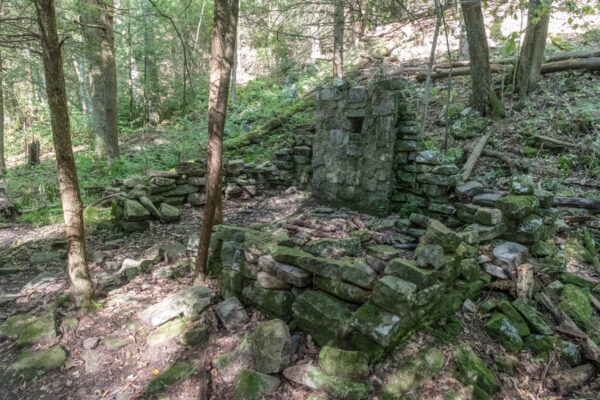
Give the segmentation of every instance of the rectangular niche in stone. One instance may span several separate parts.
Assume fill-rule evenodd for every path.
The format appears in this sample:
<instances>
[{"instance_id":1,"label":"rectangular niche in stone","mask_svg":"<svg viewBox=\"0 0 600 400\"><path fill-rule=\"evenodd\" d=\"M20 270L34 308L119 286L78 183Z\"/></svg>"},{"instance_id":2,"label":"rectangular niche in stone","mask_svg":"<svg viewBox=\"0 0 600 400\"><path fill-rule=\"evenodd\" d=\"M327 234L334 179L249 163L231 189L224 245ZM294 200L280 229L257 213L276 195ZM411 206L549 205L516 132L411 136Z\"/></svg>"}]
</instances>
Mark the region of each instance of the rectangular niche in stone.
<instances>
[{"instance_id":1,"label":"rectangular niche in stone","mask_svg":"<svg viewBox=\"0 0 600 400\"><path fill-rule=\"evenodd\" d=\"M402 92L404 85L401 80L378 82L367 87L357 86L352 88L347 84L337 87L324 87L317 92L316 113L316 133L313 144L313 179L312 184L313 196L334 205L347 207L372 214L384 214L390 211L390 198L394 188L394 160L398 121L403 120L402 111L407 109Z\"/></svg>"}]
</instances>

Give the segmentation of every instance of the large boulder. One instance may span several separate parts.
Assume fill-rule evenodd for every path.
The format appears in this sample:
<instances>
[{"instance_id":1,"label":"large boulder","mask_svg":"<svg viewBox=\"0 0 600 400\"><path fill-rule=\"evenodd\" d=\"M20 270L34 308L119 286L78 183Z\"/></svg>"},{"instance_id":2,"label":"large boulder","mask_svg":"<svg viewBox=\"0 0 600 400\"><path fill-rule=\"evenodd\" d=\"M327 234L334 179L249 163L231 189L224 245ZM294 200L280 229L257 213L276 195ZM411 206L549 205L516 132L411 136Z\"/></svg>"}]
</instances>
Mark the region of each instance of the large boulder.
<instances>
[{"instance_id":1,"label":"large boulder","mask_svg":"<svg viewBox=\"0 0 600 400\"><path fill-rule=\"evenodd\" d=\"M136 200L126 199L124 205L124 220L127 222L135 222L144 221L150 218L151 214L141 203Z\"/></svg>"},{"instance_id":2,"label":"large boulder","mask_svg":"<svg viewBox=\"0 0 600 400\"><path fill-rule=\"evenodd\" d=\"M367 378L370 374L368 354L360 351L350 351L328 346L324 346L319 354L319 365L328 375L337 376L353 380L362 380Z\"/></svg>"},{"instance_id":3,"label":"large boulder","mask_svg":"<svg viewBox=\"0 0 600 400\"><path fill-rule=\"evenodd\" d=\"M268 374L279 373L290 364L291 350L291 340L288 326L282 320L271 320L258 326L251 336L251 348L257 371Z\"/></svg>"},{"instance_id":4,"label":"large boulder","mask_svg":"<svg viewBox=\"0 0 600 400\"><path fill-rule=\"evenodd\" d=\"M485 324L485 330L490 337L500 342L504 346L507 351L514 353L519 351L523 346L523 342L517 329L513 326L508 318L504 315L500 313L495 313L491 319Z\"/></svg>"},{"instance_id":5,"label":"large boulder","mask_svg":"<svg viewBox=\"0 0 600 400\"><path fill-rule=\"evenodd\" d=\"M160 217L163 222L175 222L181 219L181 212L178 208L163 202L160 206L160 212L161 216Z\"/></svg>"},{"instance_id":6,"label":"large boulder","mask_svg":"<svg viewBox=\"0 0 600 400\"><path fill-rule=\"evenodd\" d=\"M328 375L319 368L310 364L298 364L284 370L283 374L288 380L314 389L323 390L335 398L346 400L362 400L368 398L372 390L371 386L367 383L351 381L345 378Z\"/></svg>"}]
</instances>

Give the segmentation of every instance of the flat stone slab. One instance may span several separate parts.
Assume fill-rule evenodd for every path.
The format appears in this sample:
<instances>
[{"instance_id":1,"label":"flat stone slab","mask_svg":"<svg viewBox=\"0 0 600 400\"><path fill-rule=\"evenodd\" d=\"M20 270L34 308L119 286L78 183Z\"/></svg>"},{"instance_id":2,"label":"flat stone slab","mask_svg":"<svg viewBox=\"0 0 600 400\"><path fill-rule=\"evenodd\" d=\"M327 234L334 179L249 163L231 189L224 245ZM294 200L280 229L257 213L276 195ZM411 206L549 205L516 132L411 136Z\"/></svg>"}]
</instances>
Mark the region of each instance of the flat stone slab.
<instances>
[{"instance_id":1,"label":"flat stone slab","mask_svg":"<svg viewBox=\"0 0 600 400\"><path fill-rule=\"evenodd\" d=\"M226 329L231 330L245 324L250 320L244 308L237 297L231 297L216 305L216 313L220 321L222 322Z\"/></svg>"},{"instance_id":2,"label":"flat stone slab","mask_svg":"<svg viewBox=\"0 0 600 400\"><path fill-rule=\"evenodd\" d=\"M165 298L161 301L137 313L138 318L147 323L153 326L157 326L181 314L188 316L196 315L203 311L211 302L215 294L211 289L201 286L194 286L182 290Z\"/></svg>"}]
</instances>

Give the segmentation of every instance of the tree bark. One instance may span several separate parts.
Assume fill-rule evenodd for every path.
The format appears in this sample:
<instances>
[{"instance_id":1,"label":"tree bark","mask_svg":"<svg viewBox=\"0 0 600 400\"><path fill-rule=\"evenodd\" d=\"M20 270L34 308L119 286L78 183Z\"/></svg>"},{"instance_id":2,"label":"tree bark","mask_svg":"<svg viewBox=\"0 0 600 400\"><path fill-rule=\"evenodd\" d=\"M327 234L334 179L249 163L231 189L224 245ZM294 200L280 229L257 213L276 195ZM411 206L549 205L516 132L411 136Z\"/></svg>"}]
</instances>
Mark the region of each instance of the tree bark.
<instances>
[{"instance_id":1,"label":"tree bark","mask_svg":"<svg viewBox=\"0 0 600 400\"><path fill-rule=\"evenodd\" d=\"M91 100L92 108L92 125L95 141L95 154L97 158L101 158L105 153L105 124L106 126L104 96L103 69L101 52L102 48L99 28L95 27L98 24L100 11L95 7L87 5L82 8L81 20L84 25L82 28L85 44L86 57L88 61Z\"/></svg>"},{"instance_id":2,"label":"tree bark","mask_svg":"<svg viewBox=\"0 0 600 400\"><path fill-rule=\"evenodd\" d=\"M61 51L57 31L55 9L53 0L35 0L40 39L42 50L47 94L51 117L51 122L57 167L57 173L68 242L68 270L72 285L71 293L76 303L80 306L88 306L93 294L93 286L88 269L86 257L86 247L83 218L83 207L80 195L77 173L72 148L69 118Z\"/></svg>"},{"instance_id":3,"label":"tree bark","mask_svg":"<svg viewBox=\"0 0 600 400\"><path fill-rule=\"evenodd\" d=\"M6 167L5 161L4 150L4 104L3 81L4 72L3 69L3 64L2 53L0 50L0 175L4 175ZM2 19L2 10L3 0L0 0L0 19Z\"/></svg>"},{"instance_id":4,"label":"tree bark","mask_svg":"<svg viewBox=\"0 0 600 400\"><path fill-rule=\"evenodd\" d=\"M79 93L81 104L82 111L84 115L88 115L92 109L88 83L89 81L85 74L85 68L84 64L83 57L71 54L74 67L77 77L79 85Z\"/></svg>"},{"instance_id":5,"label":"tree bark","mask_svg":"<svg viewBox=\"0 0 600 400\"><path fill-rule=\"evenodd\" d=\"M156 61L155 36L153 25L153 17L150 11L150 2L147 0L142 0L142 8L144 20L144 63L145 67L144 72L145 78L144 93L146 105L146 110L147 120L149 124L154 125L160 123L161 118L160 113L160 101L158 77L158 70Z\"/></svg>"},{"instance_id":6,"label":"tree bark","mask_svg":"<svg viewBox=\"0 0 600 400\"><path fill-rule=\"evenodd\" d=\"M207 200L204 210L203 221L198 250L195 272L195 282L203 281L207 272L207 262L210 239L215 219L216 211L220 202L221 194L221 181L223 134L224 130L235 43L237 33L238 5L238 0L214 0L214 21L212 35L210 82L208 113L208 151L206 189L207 193Z\"/></svg>"},{"instance_id":7,"label":"tree bark","mask_svg":"<svg viewBox=\"0 0 600 400\"><path fill-rule=\"evenodd\" d=\"M344 10L345 0L335 0L334 19L334 44L333 67L333 74L334 82L342 82L344 73L343 68L344 25Z\"/></svg>"},{"instance_id":8,"label":"tree bark","mask_svg":"<svg viewBox=\"0 0 600 400\"><path fill-rule=\"evenodd\" d=\"M472 85L472 97L471 101L473 108L480 112L484 116L491 116L498 119L504 115L504 109L502 104L498 99L492 88L491 75L488 46L482 10L480 2L468 0L461 0L461 4L464 16L466 33L469 46L470 66L470 70Z\"/></svg>"},{"instance_id":9,"label":"tree bark","mask_svg":"<svg viewBox=\"0 0 600 400\"><path fill-rule=\"evenodd\" d=\"M541 4L541 0L534 0L529 2L528 15L528 21L524 41L522 46L517 69L517 78L520 97L525 98L531 91L535 89L537 83L540 79L541 73L541 66L543 61L547 34L550 17L550 10Z\"/></svg>"},{"instance_id":10,"label":"tree bark","mask_svg":"<svg viewBox=\"0 0 600 400\"><path fill-rule=\"evenodd\" d=\"M460 61L468 61L469 59L469 48L468 41L466 35L466 31L464 22L463 20L460 24L460 34L459 47L458 54L459 52L458 59Z\"/></svg>"},{"instance_id":11,"label":"tree bark","mask_svg":"<svg viewBox=\"0 0 600 400\"><path fill-rule=\"evenodd\" d=\"M103 68L105 117L106 118L105 131L105 140L106 154L108 158L118 157L120 153L118 139L117 89L117 78L114 41L113 14L113 0L103 0L100 4L102 8L100 15L100 22L103 27L102 32L102 64Z\"/></svg>"}]
</instances>

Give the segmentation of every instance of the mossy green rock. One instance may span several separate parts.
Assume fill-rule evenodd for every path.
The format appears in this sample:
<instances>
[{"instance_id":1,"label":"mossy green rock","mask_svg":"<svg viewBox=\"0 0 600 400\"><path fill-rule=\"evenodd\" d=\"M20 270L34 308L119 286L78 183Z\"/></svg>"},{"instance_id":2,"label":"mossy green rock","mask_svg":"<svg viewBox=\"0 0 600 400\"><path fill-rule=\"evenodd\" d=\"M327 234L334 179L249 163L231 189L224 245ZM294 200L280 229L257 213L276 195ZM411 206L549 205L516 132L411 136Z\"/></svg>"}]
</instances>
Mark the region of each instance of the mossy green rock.
<instances>
[{"instance_id":1,"label":"mossy green rock","mask_svg":"<svg viewBox=\"0 0 600 400\"><path fill-rule=\"evenodd\" d=\"M147 391L150 393L154 393L164 389L169 386L176 383L187 379L195 373L196 369L194 366L186 362L176 362L168 367L166 370L150 381L147 387Z\"/></svg>"},{"instance_id":2,"label":"mossy green rock","mask_svg":"<svg viewBox=\"0 0 600 400\"><path fill-rule=\"evenodd\" d=\"M593 289L596 285L596 283L590 280L585 279L579 276L572 274L568 272L564 272L560 274L559 279L562 282L566 284L572 284L579 287Z\"/></svg>"},{"instance_id":3,"label":"mossy green rock","mask_svg":"<svg viewBox=\"0 0 600 400\"><path fill-rule=\"evenodd\" d=\"M20 333L30 324L35 321L38 317L34 315L29 313L20 314L7 318L0 326L0 332L4 336L10 339L15 340L19 337Z\"/></svg>"},{"instance_id":4,"label":"mossy green rock","mask_svg":"<svg viewBox=\"0 0 600 400\"><path fill-rule=\"evenodd\" d=\"M262 288L256 285L249 284L243 288L242 297L247 300L256 305L259 310L268 316L280 318L287 320L292 316L292 306L295 300L295 296L289 291L269 289Z\"/></svg>"},{"instance_id":5,"label":"mossy green rock","mask_svg":"<svg viewBox=\"0 0 600 400\"><path fill-rule=\"evenodd\" d=\"M502 211L504 216L514 220L520 220L526 217L535 211L539 206L539 201L535 196L529 195L509 195L499 199L496 203L496 207Z\"/></svg>"},{"instance_id":6,"label":"mossy green rock","mask_svg":"<svg viewBox=\"0 0 600 400\"><path fill-rule=\"evenodd\" d=\"M421 243L415 251L416 265L420 267L434 267L435 269L439 269L443 267L447 262L446 258L444 254L444 250L442 246L435 244L425 244Z\"/></svg>"},{"instance_id":7,"label":"mossy green rock","mask_svg":"<svg viewBox=\"0 0 600 400\"><path fill-rule=\"evenodd\" d=\"M226 298L234 296L240 298L244 287L244 276L240 272L232 270L227 269L223 269L219 274L218 278L219 286L220 293L222 297Z\"/></svg>"},{"instance_id":8,"label":"mossy green rock","mask_svg":"<svg viewBox=\"0 0 600 400\"><path fill-rule=\"evenodd\" d=\"M334 397L343 400L360 400L367 399L371 392L371 388L367 383L359 382L354 382L344 378L335 376L330 376L317 367L314 367L307 370L307 380L312 383L312 387L323 390Z\"/></svg>"},{"instance_id":9,"label":"mossy green rock","mask_svg":"<svg viewBox=\"0 0 600 400\"><path fill-rule=\"evenodd\" d=\"M523 346L523 342L516 328L511 324L509 319L503 314L499 313L495 313L489 321L485 325L485 330L488 335L502 344L504 348L510 352L518 352Z\"/></svg>"},{"instance_id":10,"label":"mossy green rock","mask_svg":"<svg viewBox=\"0 0 600 400\"><path fill-rule=\"evenodd\" d=\"M566 361L572 366L580 365L581 359L580 353L576 346L571 342L559 339L556 342L556 347L560 352L562 358Z\"/></svg>"},{"instance_id":11,"label":"mossy green rock","mask_svg":"<svg viewBox=\"0 0 600 400\"><path fill-rule=\"evenodd\" d=\"M490 394L496 393L500 387L499 381L496 377L485 364L473 351L467 344L459 344L454 349L454 357L457 365L458 379L461 382L466 385L475 385Z\"/></svg>"},{"instance_id":12,"label":"mossy green rock","mask_svg":"<svg viewBox=\"0 0 600 400\"><path fill-rule=\"evenodd\" d=\"M192 346L196 346L201 344L208 340L210 334L210 330L208 326L201 326L201 327L189 330L189 331L184 333L181 337L180 342L185 345Z\"/></svg>"},{"instance_id":13,"label":"mossy green rock","mask_svg":"<svg viewBox=\"0 0 600 400\"><path fill-rule=\"evenodd\" d=\"M319 354L319 366L329 375L336 376L353 380L360 380L365 379L370 375L368 354L360 351L348 351L328 346L324 346Z\"/></svg>"},{"instance_id":14,"label":"mossy green rock","mask_svg":"<svg viewBox=\"0 0 600 400\"><path fill-rule=\"evenodd\" d=\"M388 261L399 256L400 255L400 251L391 246L383 245L375 245L367 248L367 254L373 257L384 261Z\"/></svg>"},{"instance_id":15,"label":"mossy green rock","mask_svg":"<svg viewBox=\"0 0 600 400\"><path fill-rule=\"evenodd\" d=\"M529 195L534 194L535 186L532 177L529 175L519 175L517 176L512 176L509 181L509 185L510 193L514 195Z\"/></svg>"},{"instance_id":16,"label":"mossy green rock","mask_svg":"<svg viewBox=\"0 0 600 400\"><path fill-rule=\"evenodd\" d=\"M312 241L308 243L304 246L304 250L314 255L321 257L331 257L335 258L343 256L351 256L355 257L358 256L361 250L361 240L357 237L348 237L339 239L325 238Z\"/></svg>"},{"instance_id":17,"label":"mossy green rock","mask_svg":"<svg viewBox=\"0 0 600 400\"><path fill-rule=\"evenodd\" d=\"M42 370L46 372L58 369L64 364L67 358L67 355L64 349L59 345L55 345L47 349L38 351L33 351L29 349L23 349L18 359L18 360L8 366L8 370L13 370L23 374L24 378L28 380L36 376L38 371Z\"/></svg>"},{"instance_id":18,"label":"mossy green rock","mask_svg":"<svg viewBox=\"0 0 600 400\"><path fill-rule=\"evenodd\" d=\"M56 311L51 311L36 318L23 328L18 337L17 342L18 346L27 346L49 342L57 336L57 330Z\"/></svg>"},{"instance_id":19,"label":"mossy green rock","mask_svg":"<svg viewBox=\"0 0 600 400\"><path fill-rule=\"evenodd\" d=\"M531 247L531 251L534 256L539 257L546 257L554 255L556 252L556 247L552 240L537 240Z\"/></svg>"},{"instance_id":20,"label":"mossy green rock","mask_svg":"<svg viewBox=\"0 0 600 400\"><path fill-rule=\"evenodd\" d=\"M307 257L314 257L310 254L300 249L284 246L277 246L277 247L272 255L275 260L282 263L296 266L301 268L300 261L301 259Z\"/></svg>"},{"instance_id":21,"label":"mossy green rock","mask_svg":"<svg viewBox=\"0 0 600 400\"><path fill-rule=\"evenodd\" d=\"M363 304L370 298L371 292L353 285L341 281L318 276L314 276L313 283L315 287L340 298L340 299L354 303Z\"/></svg>"},{"instance_id":22,"label":"mossy green rock","mask_svg":"<svg viewBox=\"0 0 600 400\"><path fill-rule=\"evenodd\" d=\"M589 292L582 289L572 284L566 284L561 293L561 299L557 306L557 307L571 317L575 323L583 329L588 329L591 324L592 317L594 313L589 296L590 296Z\"/></svg>"},{"instance_id":23,"label":"mossy green rock","mask_svg":"<svg viewBox=\"0 0 600 400\"><path fill-rule=\"evenodd\" d=\"M397 399L407 392L419 389L433 379L433 377L439 373L444 364L444 357L441 351L434 348L421 350L414 360L407 363L401 367L398 371L393 374L388 383L383 389L384 399Z\"/></svg>"},{"instance_id":24,"label":"mossy green rock","mask_svg":"<svg viewBox=\"0 0 600 400\"><path fill-rule=\"evenodd\" d=\"M523 337L530 335L530 330L527 324L516 309L507 301L499 301L496 306L500 312L504 314L509 320L511 324L516 328L519 335Z\"/></svg>"},{"instance_id":25,"label":"mossy green rock","mask_svg":"<svg viewBox=\"0 0 600 400\"><path fill-rule=\"evenodd\" d=\"M236 400L260 400L266 394L274 392L280 386L280 380L279 378L267 375L251 370L246 369L241 371L235 381L235 396Z\"/></svg>"},{"instance_id":26,"label":"mossy green rock","mask_svg":"<svg viewBox=\"0 0 600 400\"><path fill-rule=\"evenodd\" d=\"M290 335L288 327L283 321L275 319L270 321L265 322L258 326L251 336L251 348L257 371L268 374L279 373L290 364L291 350L291 344Z\"/></svg>"},{"instance_id":27,"label":"mossy green rock","mask_svg":"<svg viewBox=\"0 0 600 400\"><path fill-rule=\"evenodd\" d=\"M163 324L158 327L147 336L146 341L149 346L153 346L169 342L170 341L178 341L179 336L184 332L186 324L185 318L177 318Z\"/></svg>"},{"instance_id":28,"label":"mossy green rock","mask_svg":"<svg viewBox=\"0 0 600 400\"><path fill-rule=\"evenodd\" d=\"M374 285L371 299L373 303L385 310L400 316L408 314L413 308L416 301L417 285L411 282L389 275L378 280Z\"/></svg>"},{"instance_id":29,"label":"mossy green rock","mask_svg":"<svg viewBox=\"0 0 600 400\"><path fill-rule=\"evenodd\" d=\"M531 335L525 339L525 343L526 347L530 349L535 354L540 356L547 357L550 352L554 349L554 342L555 340L553 336L543 335L539 335Z\"/></svg>"},{"instance_id":30,"label":"mossy green rock","mask_svg":"<svg viewBox=\"0 0 600 400\"><path fill-rule=\"evenodd\" d=\"M243 369L252 368L254 364L251 347L251 335L248 331L244 336L241 342L232 352L224 354L214 360L213 364L219 372L223 380L228 383L232 383L238 375Z\"/></svg>"},{"instance_id":31,"label":"mossy green rock","mask_svg":"<svg viewBox=\"0 0 600 400\"><path fill-rule=\"evenodd\" d=\"M539 334L546 335L552 335L553 331L542 314L533 307L528 304L522 299L517 299L512 302L512 306L521 314L533 331Z\"/></svg>"},{"instance_id":32,"label":"mossy green rock","mask_svg":"<svg viewBox=\"0 0 600 400\"><path fill-rule=\"evenodd\" d=\"M397 337L401 319L396 315L386 311L380 308L371 302L367 302L358 309L352 315L351 325L364 335L372 339L384 348L389 346Z\"/></svg>"},{"instance_id":33,"label":"mossy green rock","mask_svg":"<svg viewBox=\"0 0 600 400\"><path fill-rule=\"evenodd\" d=\"M426 233L421 239L421 244L436 244L442 246L446 252L454 252L461 242L461 237L455 232L451 230L441 223L441 222L434 219L430 219L428 224Z\"/></svg>"},{"instance_id":34,"label":"mossy green rock","mask_svg":"<svg viewBox=\"0 0 600 400\"><path fill-rule=\"evenodd\" d=\"M391 261L387 266L384 272L387 275L392 275L403 280L414 283L418 289L421 289L431 285L436 281L439 275L435 269L431 269L421 268L416 265L415 261L396 258Z\"/></svg>"},{"instance_id":35,"label":"mossy green rock","mask_svg":"<svg viewBox=\"0 0 600 400\"><path fill-rule=\"evenodd\" d=\"M579 262L587 263L591 263L593 259L592 254L582 245L574 238L569 238L565 244L564 251L565 256L572 258Z\"/></svg>"},{"instance_id":36,"label":"mossy green rock","mask_svg":"<svg viewBox=\"0 0 600 400\"><path fill-rule=\"evenodd\" d=\"M150 218L150 213L142 204L135 200L127 199L126 198L124 206L124 218L126 222L138 222L146 220Z\"/></svg>"},{"instance_id":37,"label":"mossy green rock","mask_svg":"<svg viewBox=\"0 0 600 400\"><path fill-rule=\"evenodd\" d=\"M349 304L335 298L321 291L311 290L307 290L298 296L293 306L293 316L299 328L304 331L311 334L312 337L320 346L331 345L345 341L350 331L350 320L352 313Z\"/></svg>"},{"instance_id":38,"label":"mossy green rock","mask_svg":"<svg viewBox=\"0 0 600 400\"><path fill-rule=\"evenodd\" d=\"M469 258L461 260L460 265L460 277L464 280L468 282L473 282L479 280L481 276L481 267L476 259Z\"/></svg>"},{"instance_id":39,"label":"mossy green rock","mask_svg":"<svg viewBox=\"0 0 600 400\"><path fill-rule=\"evenodd\" d=\"M549 239L552 230L543 222L543 218L536 214L531 214L520 221L514 232L507 232L508 235L517 242L527 244L532 244L538 241Z\"/></svg>"}]
</instances>

